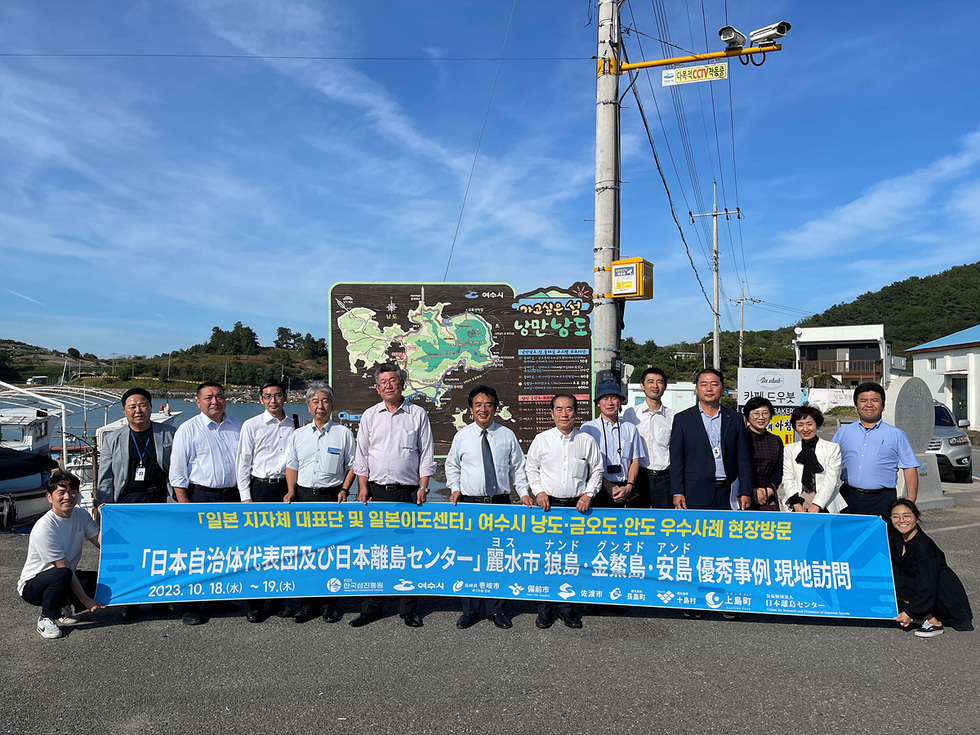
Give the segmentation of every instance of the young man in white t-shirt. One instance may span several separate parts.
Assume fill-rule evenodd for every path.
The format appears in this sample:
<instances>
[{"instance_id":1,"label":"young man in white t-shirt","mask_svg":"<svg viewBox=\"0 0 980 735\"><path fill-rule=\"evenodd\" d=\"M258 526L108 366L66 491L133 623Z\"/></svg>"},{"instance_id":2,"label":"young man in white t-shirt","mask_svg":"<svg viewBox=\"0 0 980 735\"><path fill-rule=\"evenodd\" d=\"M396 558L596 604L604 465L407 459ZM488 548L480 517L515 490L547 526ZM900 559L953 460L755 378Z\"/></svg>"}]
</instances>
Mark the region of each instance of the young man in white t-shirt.
<instances>
[{"instance_id":1,"label":"young man in white t-shirt","mask_svg":"<svg viewBox=\"0 0 980 735\"><path fill-rule=\"evenodd\" d=\"M84 539L100 547L100 529L87 511L76 507L78 501L80 483L77 477L66 472L56 470L46 484L48 501L52 509L38 520L31 531L27 559L18 583L18 592L26 602L43 608L37 623L38 633L45 638L59 638L62 634L60 626L76 622L71 616L76 605L93 612L105 607L93 598L97 577L96 572L76 572L81 556Z\"/></svg>"}]
</instances>

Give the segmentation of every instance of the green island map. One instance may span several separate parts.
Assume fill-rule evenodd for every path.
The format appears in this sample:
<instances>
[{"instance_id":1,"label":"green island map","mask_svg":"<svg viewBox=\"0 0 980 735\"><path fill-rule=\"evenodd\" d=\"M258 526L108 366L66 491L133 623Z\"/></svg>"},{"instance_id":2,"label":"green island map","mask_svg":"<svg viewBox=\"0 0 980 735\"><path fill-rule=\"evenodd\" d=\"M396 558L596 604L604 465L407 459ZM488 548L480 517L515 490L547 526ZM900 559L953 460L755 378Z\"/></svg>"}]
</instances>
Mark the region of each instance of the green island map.
<instances>
[{"instance_id":1,"label":"green island map","mask_svg":"<svg viewBox=\"0 0 980 735\"><path fill-rule=\"evenodd\" d=\"M375 310L362 306L354 306L346 310L337 318L337 325L345 342L351 373L356 374L393 359L405 369L409 376L405 388L405 396L410 399L421 395L440 408L451 388L446 379L454 371L488 370L499 361L493 349L496 345L490 323L479 314L466 311L446 316L443 311L452 304L448 302L425 303L425 292L422 286L419 304L406 314L411 325L406 328L397 323L382 326Z\"/></svg>"}]
</instances>

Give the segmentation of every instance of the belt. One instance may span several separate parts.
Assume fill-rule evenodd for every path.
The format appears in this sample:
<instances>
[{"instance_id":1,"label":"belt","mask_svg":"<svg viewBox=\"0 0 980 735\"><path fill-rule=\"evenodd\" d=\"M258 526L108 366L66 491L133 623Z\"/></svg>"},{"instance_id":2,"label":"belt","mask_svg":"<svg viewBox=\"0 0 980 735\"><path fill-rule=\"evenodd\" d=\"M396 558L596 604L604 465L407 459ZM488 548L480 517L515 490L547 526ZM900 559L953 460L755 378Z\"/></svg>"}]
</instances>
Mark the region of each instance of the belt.
<instances>
[{"instance_id":1,"label":"belt","mask_svg":"<svg viewBox=\"0 0 980 735\"><path fill-rule=\"evenodd\" d=\"M336 493L345 489L342 485L338 485L331 487L319 487L315 488L298 485L297 484L296 489L308 493L315 495L327 495Z\"/></svg>"},{"instance_id":2,"label":"belt","mask_svg":"<svg viewBox=\"0 0 980 735\"><path fill-rule=\"evenodd\" d=\"M495 498L507 495L509 498L509 494L505 493L500 493L493 496L475 496L461 495L459 499L460 502L475 503L493 503Z\"/></svg>"},{"instance_id":3,"label":"belt","mask_svg":"<svg viewBox=\"0 0 980 735\"><path fill-rule=\"evenodd\" d=\"M403 490L415 491L419 489L419 485L393 484L383 484L371 481L369 481L369 486L378 489L384 490L389 492Z\"/></svg>"},{"instance_id":4,"label":"belt","mask_svg":"<svg viewBox=\"0 0 980 735\"><path fill-rule=\"evenodd\" d=\"M715 479L715 488L729 487L731 484L727 479L723 480Z\"/></svg>"},{"instance_id":5,"label":"belt","mask_svg":"<svg viewBox=\"0 0 980 735\"><path fill-rule=\"evenodd\" d=\"M848 489L863 494L878 494L886 492L895 492L897 488L889 488L867 489L858 488L848 484L849 483L843 483L840 489Z\"/></svg>"},{"instance_id":6,"label":"belt","mask_svg":"<svg viewBox=\"0 0 980 735\"><path fill-rule=\"evenodd\" d=\"M194 483L189 483L188 489L227 495L233 494L235 495L239 495L239 490L236 486L231 487L213 488Z\"/></svg>"},{"instance_id":7,"label":"belt","mask_svg":"<svg viewBox=\"0 0 980 735\"><path fill-rule=\"evenodd\" d=\"M570 498L559 498L548 495L550 503L559 507L574 507L580 498L578 496Z\"/></svg>"},{"instance_id":8,"label":"belt","mask_svg":"<svg viewBox=\"0 0 980 735\"><path fill-rule=\"evenodd\" d=\"M272 485L280 485L286 483L285 477L275 478L265 478L253 477L252 480L256 482L259 482Z\"/></svg>"},{"instance_id":9,"label":"belt","mask_svg":"<svg viewBox=\"0 0 980 735\"><path fill-rule=\"evenodd\" d=\"M667 468L658 470L647 468L647 473L655 476L662 475L667 475L670 471L669 467Z\"/></svg>"}]
</instances>

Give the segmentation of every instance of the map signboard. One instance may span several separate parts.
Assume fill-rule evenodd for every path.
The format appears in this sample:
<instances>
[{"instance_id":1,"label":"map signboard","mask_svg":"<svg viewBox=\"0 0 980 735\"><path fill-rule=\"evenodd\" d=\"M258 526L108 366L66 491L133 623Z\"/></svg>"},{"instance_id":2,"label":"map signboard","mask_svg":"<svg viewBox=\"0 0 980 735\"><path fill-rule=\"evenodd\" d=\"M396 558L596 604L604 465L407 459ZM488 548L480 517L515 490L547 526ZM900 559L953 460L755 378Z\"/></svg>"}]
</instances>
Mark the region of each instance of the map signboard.
<instances>
[{"instance_id":1,"label":"map signboard","mask_svg":"<svg viewBox=\"0 0 980 735\"><path fill-rule=\"evenodd\" d=\"M395 362L408 373L405 396L428 411L438 456L446 455L456 431L468 422L467 395L474 386L484 383L495 388L500 399L498 421L513 430L526 450L535 434L554 425L549 416L551 395L568 391L589 404L592 384L591 333L592 287L580 281L568 288L549 286L517 294L509 284L381 283L337 283L330 291L330 378L337 397L338 419L355 429L363 411L380 400L373 386L373 370L383 362Z\"/></svg>"}]
</instances>

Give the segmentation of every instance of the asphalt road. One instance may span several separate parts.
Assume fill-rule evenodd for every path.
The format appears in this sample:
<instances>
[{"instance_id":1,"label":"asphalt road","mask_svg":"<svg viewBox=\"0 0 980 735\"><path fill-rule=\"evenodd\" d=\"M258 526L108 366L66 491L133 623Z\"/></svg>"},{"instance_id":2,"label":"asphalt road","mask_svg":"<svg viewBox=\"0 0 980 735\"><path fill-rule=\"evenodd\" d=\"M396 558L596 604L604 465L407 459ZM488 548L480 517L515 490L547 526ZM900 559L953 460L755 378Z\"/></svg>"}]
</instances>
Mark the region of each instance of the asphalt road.
<instances>
[{"instance_id":1,"label":"asphalt road","mask_svg":"<svg viewBox=\"0 0 980 735\"><path fill-rule=\"evenodd\" d=\"M318 619L302 625L274 617L261 624L247 624L241 609L219 611L204 625L192 628L148 611L137 622L122 622L117 609L86 616L62 640L42 640L35 631L36 609L19 599L14 588L28 547L25 535L0 535L0 692L0 733L375 733L522 733L566 735L573 733L967 733L980 732L980 635L950 630L935 639L922 640L887 623L747 615L741 622L727 622L708 612L702 620L688 620L671 610L650 610L586 617L584 630L535 630L531 605L514 604L515 628L501 632L485 621L464 632L454 628L459 603L447 598L425 598L420 604L424 628L407 629L389 607L385 619L358 630L349 627L357 602L344 601L345 621L332 626ZM980 595L980 481L971 485L943 485L956 499L953 508L925 512L923 525L943 549L978 607ZM96 555L87 551L82 568L94 568Z\"/></svg>"}]
</instances>

